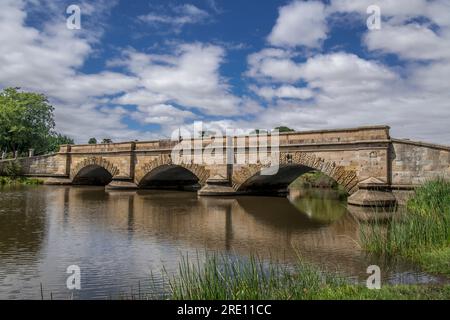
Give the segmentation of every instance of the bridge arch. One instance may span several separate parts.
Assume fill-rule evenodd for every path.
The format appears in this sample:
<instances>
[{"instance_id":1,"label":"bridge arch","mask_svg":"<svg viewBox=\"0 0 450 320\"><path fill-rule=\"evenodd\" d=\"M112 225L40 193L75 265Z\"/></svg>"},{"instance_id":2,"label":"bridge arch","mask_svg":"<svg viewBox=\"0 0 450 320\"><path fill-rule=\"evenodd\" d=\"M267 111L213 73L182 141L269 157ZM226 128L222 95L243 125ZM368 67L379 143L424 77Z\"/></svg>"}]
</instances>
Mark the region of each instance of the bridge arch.
<instances>
[{"instance_id":1,"label":"bridge arch","mask_svg":"<svg viewBox=\"0 0 450 320\"><path fill-rule=\"evenodd\" d=\"M119 174L119 169L113 164L107 160L101 157L90 157L83 160L76 165L71 171L70 176L72 180L72 184L87 185L106 185L110 183L114 177Z\"/></svg>"},{"instance_id":2,"label":"bridge arch","mask_svg":"<svg viewBox=\"0 0 450 320\"><path fill-rule=\"evenodd\" d=\"M137 167L135 175L135 183L140 187L152 186L155 187L170 187L179 185L182 186L190 186L198 183L201 187L205 185L206 181L209 177L209 171L203 165L182 163L173 163L170 154L163 154L149 162Z\"/></svg>"},{"instance_id":3,"label":"bridge arch","mask_svg":"<svg viewBox=\"0 0 450 320\"><path fill-rule=\"evenodd\" d=\"M298 177L304 173L314 170L320 171L334 180L346 190L350 195L357 190L358 179L357 174L354 170L349 170L337 165L332 161L328 161L311 153L301 152L281 152L279 160L279 171L274 175L269 175L265 176L261 175L262 170L268 167L268 165L258 164L251 164L243 166L238 170L233 172L232 179L232 185L234 190L241 192L256 184L267 187L267 184L273 183L275 187L285 188Z\"/></svg>"}]
</instances>

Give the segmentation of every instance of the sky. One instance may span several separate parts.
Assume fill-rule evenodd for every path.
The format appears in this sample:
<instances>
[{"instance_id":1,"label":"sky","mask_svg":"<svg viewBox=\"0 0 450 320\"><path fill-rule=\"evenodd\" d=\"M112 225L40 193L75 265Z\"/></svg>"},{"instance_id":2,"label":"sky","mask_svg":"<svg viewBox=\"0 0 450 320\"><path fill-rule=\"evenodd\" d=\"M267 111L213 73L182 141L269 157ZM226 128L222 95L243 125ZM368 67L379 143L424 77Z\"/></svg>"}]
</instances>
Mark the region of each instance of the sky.
<instances>
[{"instance_id":1,"label":"sky","mask_svg":"<svg viewBox=\"0 0 450 320\"><path fill-rule=\"evenodd\" d=\"M390 125L392 136L450 145L450 0L339 0L317 1L195 0L190 1L50 0L0 0L0 90L7 87L19 87L24 90L44 93L55 108L56 129L83 144L91 137L116 141L145 140L170 137L181 128L189 130L194 122L202 121L209 130L237 130L268 129L283 125L299 130L343 128L371 125ZM73 12L66 13L70 4L80 7L80 29L68 28L67 23ZM380 11L380 28L373 28L373 12L366 9L375 4Z\"/></svg>"}]
</instances>

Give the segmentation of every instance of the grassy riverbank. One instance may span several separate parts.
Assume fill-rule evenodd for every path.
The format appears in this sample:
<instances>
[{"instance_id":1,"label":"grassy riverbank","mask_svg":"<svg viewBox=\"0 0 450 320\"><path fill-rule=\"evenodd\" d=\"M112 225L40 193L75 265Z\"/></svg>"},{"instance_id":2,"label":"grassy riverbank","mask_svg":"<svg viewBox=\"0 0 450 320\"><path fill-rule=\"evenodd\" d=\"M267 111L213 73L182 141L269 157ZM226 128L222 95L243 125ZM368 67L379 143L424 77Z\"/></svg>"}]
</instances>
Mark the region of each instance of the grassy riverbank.
<instances>
[{"instance_id":1,"label":"grassy riverbank","mask_svg":"<svg viewBox=\"0 0 450 320\"><path fill-rule=\"evenodd\" d=\"M0 186L11 185L36 185L43 184L43 180L34 178L19 177L11 178L13 177L4 176L0 176Z\"/></svg>"},{"instance_id":2,"label":"grassy riverbank","mask_svg":"<svg viewBox=\"0 0 450 320\"><path fill-rule=\"evenodd\" d=\"M180 264L179 275L168 277L169 289L169 299L216 300L266 299L273 300L298 300L325 299L330 300L339 299L450 299L450 285L418 285L384 286L379 290L371 290L362 285L350 283L339 275L322 271L312 265L299 261L293 270L276 264L264 264L257 259L253 258L246 262L231 260L223 257L209 256L204 264L190 263L185 260Z\"/></svg>"},{"instance_id":3,"label":"grassy riverbank","mask_svg":"<svg viewBox=\"0 0 450 320\"><path fill-rule=\"evenodd\" d=\"M387 223L375 222L361 229L363 247L372 253L389 256L399 256L407 258L422 266L425 271L450 275L450 182L441 179L425 183L415 191L415 195L407 202L406 212L402 217L392 220Z\"/></svg>"}]
</instances>

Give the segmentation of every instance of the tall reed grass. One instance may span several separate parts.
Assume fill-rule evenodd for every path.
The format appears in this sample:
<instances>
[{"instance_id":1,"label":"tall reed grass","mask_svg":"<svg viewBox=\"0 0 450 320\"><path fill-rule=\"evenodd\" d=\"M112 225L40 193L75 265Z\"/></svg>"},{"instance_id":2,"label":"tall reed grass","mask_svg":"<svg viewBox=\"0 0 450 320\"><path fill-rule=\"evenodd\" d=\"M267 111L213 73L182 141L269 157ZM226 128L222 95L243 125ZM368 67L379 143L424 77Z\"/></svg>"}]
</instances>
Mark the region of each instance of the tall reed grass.
<instances>
[{"instance_id":1,"label":"tall reed grass","mask_svg":"<svg viewBox=\"0 0 450 320\"><path fill-rule=\"evenodd\" d=\"M325 271L314 265L304 262L300 257L294 266L287 267L274 262L265 262L254 256L245 260L232 258L223 255L207 254L205 262L201 262L198 258L192 262L185 256L179 266L178 274L170 275L165 273L168 284L168 289L164 299L187 300L312 300L324 299L328 300L357 299L450 299L450 285L401 285L397 286L385 285L379 290L372 290L361 284L354 283L334 272Z\"/></svg>"},{"instance_id":2,"label":"tall reed grass","mask_svg":"<svg viewBox=\"0 0 450 320\"><path fill-rule=\"evenodd\" d=\"M450 182L443 179L437 179L426 183L415 190L414 196L408 200L406 207L406 212L399 217L393 219L388 222L382 221L375 221L361 228L361 240L363 245L368 251L389 256L400 255L408 257L415 257L425 251L432 249L447 248L450 244Z\"/></svg>"},{"instance_id":3,"label":"tall reed grass","mask_svg":"<svg viewBox=\"0 0 450 320\"><path fill-rule=\"evenodd\" d=\"M247 261L232 259L214 254L207 255L205 263L191 262L185 257L180 264L178 274L169 278L168 282L171 299L206 300L273 299L312 299L316 293L325 288L336 287L347 283L344 279L335 274L323 272L311 265L300 260L293 269L276 263L265 263L253 255Z\"/></svg>"}]
</instances>

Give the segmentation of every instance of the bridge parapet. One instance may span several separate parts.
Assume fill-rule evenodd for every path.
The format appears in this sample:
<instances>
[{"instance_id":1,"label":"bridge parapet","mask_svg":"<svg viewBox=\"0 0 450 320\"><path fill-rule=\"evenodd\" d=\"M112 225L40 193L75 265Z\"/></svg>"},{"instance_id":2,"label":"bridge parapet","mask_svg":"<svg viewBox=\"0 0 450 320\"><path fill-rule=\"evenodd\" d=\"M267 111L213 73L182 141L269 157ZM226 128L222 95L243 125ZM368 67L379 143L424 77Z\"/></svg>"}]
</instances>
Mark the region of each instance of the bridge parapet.
<instances>
[{"instance_id":1,"label":"bridge parapet","mask_svg":"<svg viewBox=\"0 0 450 320\"><path fill-rule=\"evenodd\" d=\"M388 126L369 126L367 127L363 127L343 129L327 130L320 130L296 132L280 134L280 145L314 144L347 143L362 142L387 141L390 139Z\"/></svg>"},{"instance_id":2,"label":"bridge parapet","mask_svg":"<svg viewBox=\"0 0 450 320\"><path fill-rule=\"evenodd\" d=\"M60 152L65 152L63 151L69 152L73 154L79 153L92 154L109 153L114 152L130 152L134 150L135 142L125 142L123 143L97 144L78 145L66 146L61 146Z\"/></svg>"}]
</instances>

